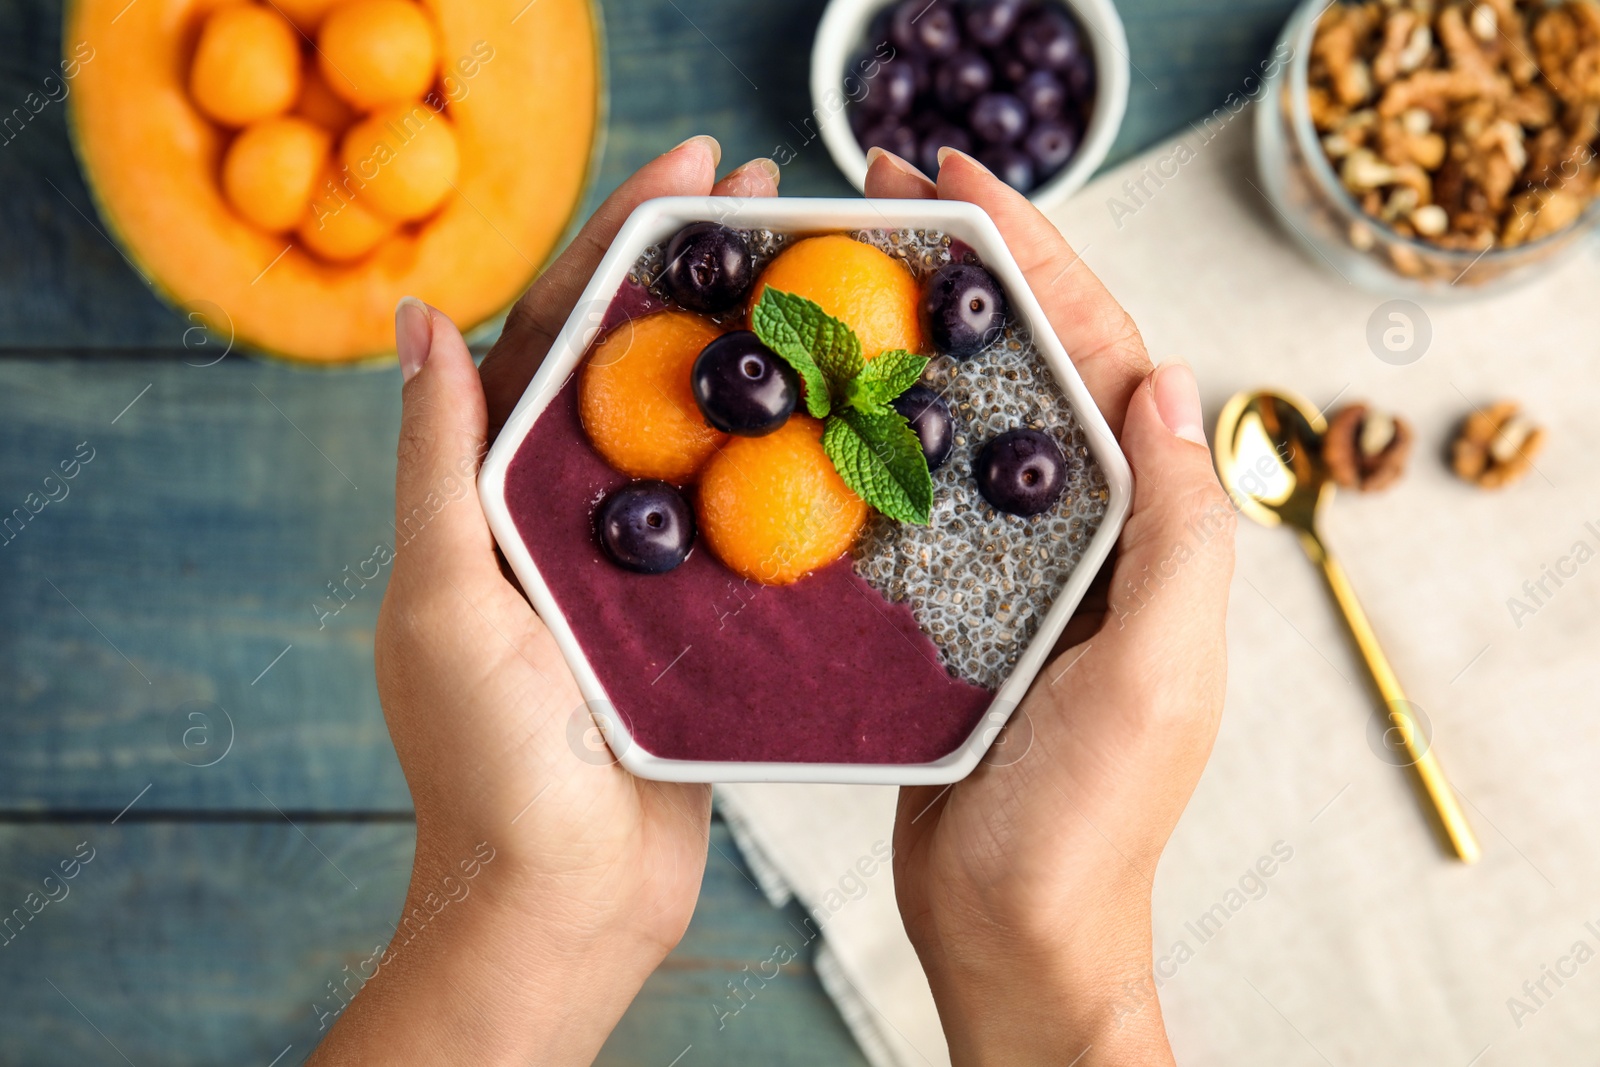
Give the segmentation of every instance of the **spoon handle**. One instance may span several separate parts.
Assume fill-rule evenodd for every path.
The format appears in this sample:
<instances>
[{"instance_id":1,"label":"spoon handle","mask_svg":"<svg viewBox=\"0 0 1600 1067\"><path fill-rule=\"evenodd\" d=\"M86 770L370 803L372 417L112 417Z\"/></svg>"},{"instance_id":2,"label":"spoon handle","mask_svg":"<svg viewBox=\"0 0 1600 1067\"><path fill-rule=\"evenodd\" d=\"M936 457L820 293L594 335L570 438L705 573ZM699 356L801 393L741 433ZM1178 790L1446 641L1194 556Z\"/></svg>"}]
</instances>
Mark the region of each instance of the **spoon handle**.
<instances>
[{"instance_id":1,"label":"spoon handle","mask_svg":"<svg viewBox=\"0 0 1600 1067\"><path fill-rule=\"evenodd\" d=\"M1387 709L1389 720L1436 811L1441 826L1456 856L1465 863L1475 863L1481 856L1480 845L1431 746L1431 738L1420 736L1415 727L1410 704L1342 567L1315 534L1302 532L1301 538L1308 555L1321 566L1328 584Z\"/></svg>"}]
</instances>

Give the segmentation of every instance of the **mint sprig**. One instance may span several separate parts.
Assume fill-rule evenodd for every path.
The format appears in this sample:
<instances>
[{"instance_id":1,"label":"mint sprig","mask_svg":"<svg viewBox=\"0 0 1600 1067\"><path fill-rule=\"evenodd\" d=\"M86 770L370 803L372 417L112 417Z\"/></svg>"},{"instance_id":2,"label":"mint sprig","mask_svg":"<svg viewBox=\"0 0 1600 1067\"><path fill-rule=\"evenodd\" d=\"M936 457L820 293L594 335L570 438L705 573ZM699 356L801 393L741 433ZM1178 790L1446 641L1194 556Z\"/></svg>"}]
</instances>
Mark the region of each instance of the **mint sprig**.
<instances>
[{"instance_id":1,"label":"mint sprig","mask_svg":"<svg viewBox=\"0 0 1600 1067\"><path fill-rule=\"evenodd\" d=\"M762 342L793 368L802 381L806 408L812 416L825 420L822 446L845 483L867 503L895 520L926 526L930 520L933 492L931 476L918 439L908 421L889 404L918 381L929 359L903 350L887 350L869 361L863 358L859 339L847 324L827 314L812 300L768 287L751 312L751 327Z\"/></svg>"},{"instance_id":2,"label":"mint sprig","mask_svg":"<svg viewBox=\"0 0 1600 1067\"><path fill-rule=\"evenodd\" d=\"M870 504L893 519L923 525L928 525L933 493L931 478L919 439L904 417L888 406L869 411L847 408L826 420L822 445L847 485Z\"/></svg>"},{"instance_id":3,"label":"mint sprig","mask_svg":"<svg viewBox=\"0 0 1600 1067\"><path fill-rule=\"evenodd\" d=\"M864 410L868 410L887 404L919 381L929 359L901 350L889 350L882 353L862 368L845 386L848 401L851 406Z\"/></svg>"},{"instance_id":4,"label":"mint sprig","mask_svg":"<svg viewBox=\"0 0 1600 1067\"><path fill-rule=\"evenodd\" d=\"M820 308L809 300L776 290L768 286L751 313L751 325L760 340L789 364L801 378L808 412L815 418L826 418L831 408L830 383L816 354L823 340L831 351L835 338L832 330L826 338L820 338L815 319L823 314ZM842 362L829 353L829 363ZM856 341L856 355L859 360L859 341ZM816 315L809 314L809 309L815 309Z\"/></svg>"}]
</instances>

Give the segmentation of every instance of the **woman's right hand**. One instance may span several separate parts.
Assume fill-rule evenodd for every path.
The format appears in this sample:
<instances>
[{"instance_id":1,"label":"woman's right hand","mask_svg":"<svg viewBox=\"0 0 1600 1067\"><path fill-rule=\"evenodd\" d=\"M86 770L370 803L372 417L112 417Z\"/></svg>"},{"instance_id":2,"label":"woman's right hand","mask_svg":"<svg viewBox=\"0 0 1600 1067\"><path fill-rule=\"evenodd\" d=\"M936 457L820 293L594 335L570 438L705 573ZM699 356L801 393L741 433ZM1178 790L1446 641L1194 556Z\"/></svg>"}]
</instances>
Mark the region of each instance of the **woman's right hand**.
<instances>
[{"instance_id":1,"label":"woman's right hand","mask_svg":"<svg viewBox=\"0 0 1600 1067\"><path fill-rule=\"evenodd\" d=\"M1182 362L1152 370L1136 325L1045 217L971 158L947 149L935 185L896 157L874 152L867 179L868 196L936 197L974 202L992 217L1134 469L1134 501L1110 569L1109 596L1088 599L990 755L969 778L953 786L902 789L895 838L895 887L906 927L923 963L957 1064L1171 1064L1151 974L1150 893L1157 861L1205 766L1219 722L1225 688L1225 621L1236 516L1212 469L1194 376Z\"/></svg>"}]
</instances>

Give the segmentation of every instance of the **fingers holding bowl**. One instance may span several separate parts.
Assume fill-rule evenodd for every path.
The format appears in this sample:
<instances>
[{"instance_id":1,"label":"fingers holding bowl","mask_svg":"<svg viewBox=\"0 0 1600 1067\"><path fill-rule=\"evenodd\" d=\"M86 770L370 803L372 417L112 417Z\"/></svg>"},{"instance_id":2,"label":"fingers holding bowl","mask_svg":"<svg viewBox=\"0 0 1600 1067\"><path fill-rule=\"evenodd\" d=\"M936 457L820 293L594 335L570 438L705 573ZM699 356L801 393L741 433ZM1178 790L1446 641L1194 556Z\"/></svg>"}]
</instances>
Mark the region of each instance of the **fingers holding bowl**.
<instances>
[{"instance_id":1,"label":"fingers holding bowl","mask_svg":"<svg viewBox=\"0 0 1600 1067\"><path fill-rule=\"evenodd\" d=\"M771 197L777 195L781 174L778 164L769 158L758 157L741 165L716 183L711 190L711 195L741 198Z\"/></svg>"},{"instance_id":2,"label":"fingers holding bowl","mask_svg":"<svg viewBox=\"0 0 1600 1067\"><path fill-rule=\"evenodd\" d=\"M864 184L865 195L871 198L892 199L934 199L939 195L936 185L906 160L883 149L874 147L867 154L868 168Z\"/></svg>"},{"instance_id":3,"label":"fingers holding bowl","mask_svg":"<svg viewBox=\"0 0 1600 1067\"><path fill-rule=\"evenodd\" d=\"M1152 368L1135 323L1055 227L1025 196L1008 187L969 155L948 148L943 150L936 189L940 198L966 201L978 205L991 217L1024 272L1047 317L1114 433L1120 433L1130 397Z\"/></svg>"}]
</instances>

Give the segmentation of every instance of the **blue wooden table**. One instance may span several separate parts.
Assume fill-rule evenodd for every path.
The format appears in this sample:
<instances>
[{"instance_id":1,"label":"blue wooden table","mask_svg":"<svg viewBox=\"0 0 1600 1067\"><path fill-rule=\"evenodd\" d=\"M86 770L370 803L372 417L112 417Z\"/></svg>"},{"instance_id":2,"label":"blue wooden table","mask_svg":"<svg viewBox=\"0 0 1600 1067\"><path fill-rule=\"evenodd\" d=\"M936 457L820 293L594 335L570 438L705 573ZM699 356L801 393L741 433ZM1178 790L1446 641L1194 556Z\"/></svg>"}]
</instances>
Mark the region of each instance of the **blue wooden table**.
<instances>
[{"instance_id":1,"label":"blue wooden table","mask_svg":"<svg viewBox=\"0 0 1600 1067\"><path fill-rule=\"evenodd\" d=\"M372 679L371 642L381 589L371 586L327 620L327 586L389 536L399 377L393 370L315 373L232 355L220 361L144 286L104 235L71 155L61 105L50 106L0 148L0 515L37 493L53 498L0 545L0 920L0 1065L298 1063L312 1051L331 982L388 937L408 876L414 833L407 792L384 727ZM802 144L807 52L821 0L744 5L736 0L607 0L610 127L592 205L646 158L697 131L717 134L730 164L787 144L798 150L782 181L788 194L848 194L820 143ZM768 956L798 916L769 908L720 824L714 827L701 905L682 945L646 986L601 1056L605 1064L862 1063L803 955L722 1031L711 1009L734 971ZM1113 162L1210 111L1254 73L1291 6L1288 0L1122 0L1135 71L1129 112ZM51 70L60 50L60 0L0 0L0 113L9 113ZM64 861L78 865L64 897L41 881ZM78 474L60 490L43 483L61 461L78 459Z\"/></svg>"}]
</instances>

